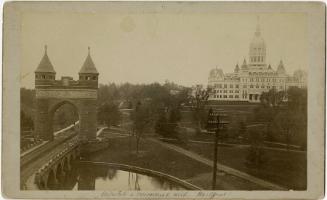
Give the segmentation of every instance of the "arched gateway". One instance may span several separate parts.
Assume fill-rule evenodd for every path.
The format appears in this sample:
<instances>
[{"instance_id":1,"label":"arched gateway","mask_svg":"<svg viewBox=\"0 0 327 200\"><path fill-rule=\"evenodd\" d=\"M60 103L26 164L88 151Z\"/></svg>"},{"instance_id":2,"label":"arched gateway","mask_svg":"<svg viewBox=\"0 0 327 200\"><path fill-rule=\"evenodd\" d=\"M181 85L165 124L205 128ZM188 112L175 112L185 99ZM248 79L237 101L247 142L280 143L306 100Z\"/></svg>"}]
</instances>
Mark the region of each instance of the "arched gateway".
<instances>
[{"instance_id":1,"label":"arched gateway","mask_svg":"<svg viewBox=\"0 0 327 200\"><path fill-rule=\"evenodd\" d=\"M46 140L53 140L53 128L52 124L55 111L64 104L71 104L78 113L79 119L80 135L80 139L85 140L95 139L96 135L97 118L96 114L97 102L98 78L99 73L97 71L90 55L90 48L88 48L88 55L82 67L79 72L79 80L74 81L72 77L61 77L61 80L56 80L56 73L47 54L47 48L45 45L45 53L38 67L35 72L36 107L35 124L35 133L43 139Z\"/></svg>"}]
</instances>

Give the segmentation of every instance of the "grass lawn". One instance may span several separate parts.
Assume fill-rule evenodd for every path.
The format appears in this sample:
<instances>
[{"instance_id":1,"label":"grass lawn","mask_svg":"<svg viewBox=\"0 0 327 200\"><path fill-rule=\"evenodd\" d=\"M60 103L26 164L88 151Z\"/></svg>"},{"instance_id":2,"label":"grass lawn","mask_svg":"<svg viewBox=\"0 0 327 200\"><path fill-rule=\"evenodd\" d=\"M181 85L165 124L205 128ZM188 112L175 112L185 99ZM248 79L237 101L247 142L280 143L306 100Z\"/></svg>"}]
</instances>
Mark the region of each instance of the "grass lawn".
<instances>
[{"instance_id":1,"label":"grass lawn","mask_svg":"<svg viewBox=\"0 0 327 200\"><path fill-rule=\"evenodd\" d=\"M212 167L199 162L179 153L147 140L141 140L139 152L139 156L135 156L135 146L134 137L131 142L129 142L129 137L123 138L110 138L110 148L95 153L86 158L88 160L102 162L118 163L132 165L154 170L168 174L187 181L204 189L211 189L212 173ZM247 181L231 175L222 173L218 173L217 182L217 189L232 190L230 189L247 190L265 189L264 188Z\"/></svg>"},{"instance_id":2,"label":"grass lawn","mask_svg":"<svg viewBox=\"0 0 327 200\"><path fill-rule=\"evenodd\" d=\"M140 145L139 154L140 155L136 156L135 151L135 145L134 138L132 138L131 145L131 152L130 154L129 139L128 137L125 138L112 138L110 142L110 147L107 149L96 153L90 156L91 161L97 161L119 163L133 165L142 167L166 173L177 177L183 179L187 179L194 176L196 174L211 172L211 168L197 161L191 159L174 151L165 148L152 143L146 140L141 140Z\"/></svg>"},{"instance_id":3,"label":"grass lawn","mask_svg":"<svg viewBox=\"0 0 327 200\"><path fill-rule=\"evenodd\" d=\"M265 180L275 183L290 189L297 190L306 190L306 173L307 175L306 166L306 152L291 152L275 150L264 150L264 156L265 162L261 168L257 169L247 167L245 163L249 148L245 146L218 146L218 162L231 167ZM206 144L190 143L187 147L188 150L195 152L201 155L210 159L213 159L213 144Z\"/></svg>"}]
</instances>

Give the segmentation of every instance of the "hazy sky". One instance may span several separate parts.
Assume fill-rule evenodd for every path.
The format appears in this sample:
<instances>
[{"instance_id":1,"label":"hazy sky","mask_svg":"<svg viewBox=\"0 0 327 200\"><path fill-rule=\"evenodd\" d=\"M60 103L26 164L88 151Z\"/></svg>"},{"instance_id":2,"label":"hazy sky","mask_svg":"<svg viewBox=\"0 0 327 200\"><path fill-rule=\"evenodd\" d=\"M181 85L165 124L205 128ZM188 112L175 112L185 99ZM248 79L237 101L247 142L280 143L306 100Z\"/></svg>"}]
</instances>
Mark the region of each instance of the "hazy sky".
<instances>
[{"instance_id":1,"label":"hazy sky","mask_svg":"<svg viewBox=\"0 0 327 200\"><path fill-rule=\"evenodd\" d=\"M260 23L262 34L267 46L267 61L275 69L282 57L288 74L292 74L295 69L307 69L307 26L306 15L298 13L261 13L257 14L245 13L238 14L213 12L207 13L180 13L166 12L164 10L156 13L139 12L123 13L115 12L111 13L95 12L82 13L80 12L24 13L22 18L21 31L22 58L21 83L23 87L34 88L34 71L38 65L44 53L44 45L48 44L48 55L57 73L58 80L62 75L76 77L87 55L87 47L91 46L91 55L100 75L100 83L114 82L119 83L125 82L138 83L163 82L167 79L176 83L188 86L200 83L206 85L209 71L217 66L227 72L232 72L237 63L241 64L244 58L248 58L249 43L253 38L258 16L260 16Z\"/></svg>"}]
</instances>

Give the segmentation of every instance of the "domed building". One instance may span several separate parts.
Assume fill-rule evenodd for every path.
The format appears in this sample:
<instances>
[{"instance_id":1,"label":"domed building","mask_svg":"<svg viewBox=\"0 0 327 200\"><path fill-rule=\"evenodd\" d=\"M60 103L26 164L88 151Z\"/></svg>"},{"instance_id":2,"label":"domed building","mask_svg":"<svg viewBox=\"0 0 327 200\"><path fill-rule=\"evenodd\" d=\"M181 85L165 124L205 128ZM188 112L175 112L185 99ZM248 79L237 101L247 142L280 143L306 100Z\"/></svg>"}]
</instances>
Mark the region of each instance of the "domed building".
<instances>
[{"instance_id":1,"label":"domed building","mask_svg":"<svg viewBox=\"0 0 327 200\"><path fill-rule=\"evenodd\" d=\"M241 66L237 64L234 69L234 72L230 73L224 73L222 69L217 68L210 70L208 81L208 86L212 92L208 100L227 101L256 102L260 102L260 96L262 92L266 92L271 89L275 89L278 91L286 90L290 87L296 87L305 88L307 83L307 76L305 72L301 70L298 70L294 72L293 76L288 75L282 60L280 60L275 71L271 65L266 63L266 45L261 33L260 27L258 23L252 40L249 47L249 58L248 63L245 58Z\"/></svg>"}]
</instances>

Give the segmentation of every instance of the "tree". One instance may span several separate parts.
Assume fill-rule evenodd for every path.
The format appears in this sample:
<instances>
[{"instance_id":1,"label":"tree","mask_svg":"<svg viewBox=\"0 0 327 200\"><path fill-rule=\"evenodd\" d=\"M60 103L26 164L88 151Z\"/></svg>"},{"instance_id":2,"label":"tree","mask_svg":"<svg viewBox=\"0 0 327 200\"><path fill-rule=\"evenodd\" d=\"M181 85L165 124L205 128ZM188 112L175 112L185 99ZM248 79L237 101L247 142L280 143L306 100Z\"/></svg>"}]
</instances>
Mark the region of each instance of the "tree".
<instances>
[{"instance_id":1,"label":"tree","mask_svg":"<svg viewBox=\"0 0 327 200\"><path fill-rule=\"evenodd\" d=\"M165 137L169 136L169 132L167 130L167 126L166 126L168 122L166 115L167 114L163 111L162 110L159 114L159 116L155 124L155 129L156 133L157 133L162 136Z\"/></svg>"},{"instance_id":2,"label":"tree","mask_svg":"<svg viewBox=\"0 0 327 200\"><path fill-rule=\"evenodd\" d=\"M198 133L201 132L201 128L204 127L206 121L206 117L205 106L209 97L210 92L210 88L206 89L203 89L199 88L195 91L195 95L191 97L191 101L193 110L193 117L197 124L197 131Z\"/></svg>"},{"instance_id":3,"label":"tree","mask_svg":"<svg viewBox=\"0 0 327 200\"><path fill-rule=\"evenodd\" d=\"M112 102L107 102L105 103L99 107L98 116L99 121L100 123L104 123L109 127L113 125L118 125L120 121L122 116L117 105Z\"/></svg>"},{"instance_id":4,"label":"tree","mask_svg":"<svg viewBox=\"0 0 327 200\"><path fill-rule=\"evenodd\" d=\"M136 141L136 154L138 154L139 148L139 144L140 140L143 136L144 133L147 128L149 128L152 122L152 114L149 106L145 104L144 105L139 101L136 106L134 111L132 112L131 117L131 118L133 122L133 130Z\"/></svg>"},{"instance_id":5,"label":"tree","mask_svg":"<svg viewBox=\"0 0 327 200\"><path fill-rule=\"evenodd\" d=\"M253 127L250 129L248 131L250 146L247 157L246 158L246 164L247 164L256 168L257 168L261 167L264 162L264 151L262 147L263 147L264 137L264 133L263 131L264 129L262 125L258 125L254 127Z\"/></svg>"},{"instance_id":6,"label":"tree","mask_svg":"<svg viewBox=\"0 0 327 200\"><path fill-rule=\"evenodd\" d=\"M280 107L282 105L284 98L285 100L285 95L286 95L284 91L277 91L276 89L272 89L267 92L263 92L260 97L260 102L265 106L276 108Z\"/></svg>"},{"instance_id":7,"label":"tree","mask_svg":"<svg viewBox=\"0 0 327 200\"><path fill-rule=\"evenodd\" d=\"M20 126L21 132L25 130L30 130L34 128L34 124L32 118L30 116L26 115L24 111L21 110L20 115Z\"/></svg>"},{"instance_id":8,"label":"tree","mask_svg":"<svg viewBox=\"0 0 327 200\"><path fill-rule=\"evenodd\" d=\"M286 143L288 149L291 143L295 143L300 145L304 148L306 148L307 136L307 90L305 89L295 87L291 87L286 91L281 91L271 90L268 92L262 94L261 99L261 106L256 109L255 113L255 117L257 121L263 122L267 124L267 139L271 141L277 141Z\"/></svg>"},{"instance_id":9,"label":"tree","mask_svg":"<svg viewBox=\"0 0 327 200\"><path fill-rule=\"evenodd\" d=\"M170 109L163 109L166 111L161 111L158 118L156 122L155 128L156 132L164 137L172 137L177 138L178 130L177 132L178 122L179 122L181 118L180 109L179 107L174 107ZM168 118L167 116L168 114Z\"/></svg>"}]
</instances>

